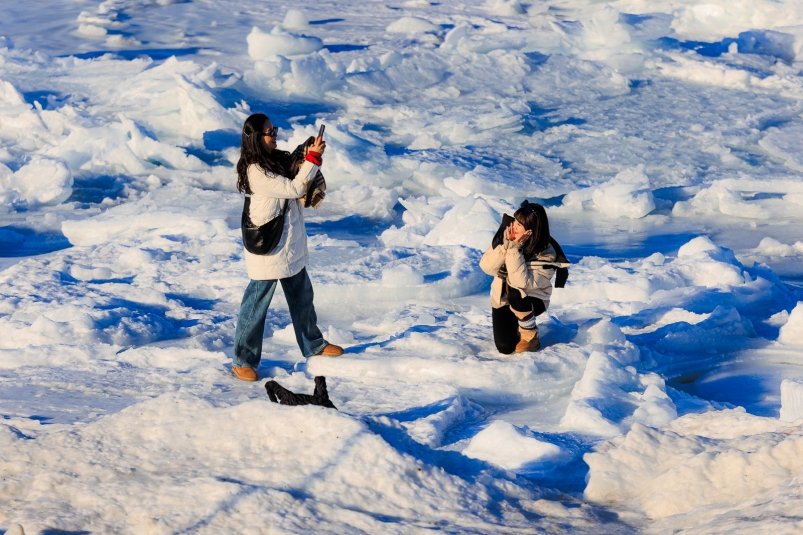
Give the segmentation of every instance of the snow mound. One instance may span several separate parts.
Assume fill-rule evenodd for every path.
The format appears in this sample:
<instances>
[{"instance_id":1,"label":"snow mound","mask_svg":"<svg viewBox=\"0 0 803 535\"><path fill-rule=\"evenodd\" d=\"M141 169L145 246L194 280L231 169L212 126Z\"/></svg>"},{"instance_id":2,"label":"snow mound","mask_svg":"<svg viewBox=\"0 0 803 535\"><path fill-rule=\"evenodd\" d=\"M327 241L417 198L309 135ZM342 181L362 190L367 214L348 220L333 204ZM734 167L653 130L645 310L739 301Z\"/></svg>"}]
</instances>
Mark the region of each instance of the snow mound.
<instances>
[{"instance_id":1,"label":"snow mound","mask_svg":"<svg viewBox=\"0 0 803 535\"><path fill-rule=\"evenodd\" d=\"M320 98L342 85L343 67L332 61L320 38L291 32L278 25L269 32L265 32L254 26L247 37L249 57L254 61L253 70L245 72L244 79L255 91L268 92L274 96L300 96L304 99Z\"/></svg>"},{"instance_id":2,"label":"snow mound","mask_svg":"<svg viewBox=\"0 0 803 535\"><path fill-rule=\"evenodd\" d=\"M288 9L288 10L282 23L282 27L288 30L303 30L309 28L309 22L308 18L303 11L296 9Z\"/></svg>"},{"instance_id":3,"label":"snow mound","mask_svg":"<svg viewBox=\"0 0 803 535\"><path fill-rule=\"evenodd\" d=\"M650 518L657 519L688 512L701 507L728 509L740 509L740 504L759 496L781 496L793 486L803 467L803 427L789 428L777 420L748 415L741 410L729 410L687 415L676 420L664 430L637 424L625 435L598 446L583 457L590 469L584 496L591 501L610 504L627 503L635 506Z\"/></svg>"},{"instance_id":4,"label":"snow mound","mask_svg":"<svg viewBox=\"0 0 803 535\"><path fill-rule=\"evenodd\" d=\"M570 395L570 399L560 423L562 429L596 436L611 437L619 435L636 423L657 426L665 425L677 417L677 409L667 394L663 379L655 374L639 374L629 363L638 360L638 351L628 342L600 347L589 355L581 378L574 386Z\"/></svg>"},{"instance_id":5,"label":"snow mound","mask_svg":"<svg viewBox=\"0 0 803 535\"><path fill-rule=\"evenodd\" d=\"M643 165L633 169L626 169L618 173L614 178L603 184L589 188L568 192L564 198L561 206L557 209L558 213L593 210L611 218L622 217L636 219L645 217L655 209L655 203L648 177L644 174Z\"/></svg>"},{"instance_id":6,"label":"snow mound","mask_svg":"<svg viewBox=\"0 0 803 535\"><path fill-rule=\"evenodd\" d=\"M759 54L775 57L792 63L797 58L803 57L803 27L799 26L791 31L752 30L738 34L738 52L743 53Z\"/></svg>"},{"instance_id":7,"label":"snow mound","mask_svg":"<svg viewBox=\"0 0 803 535\"><path fill-rule=\"evenodd\" d=\"M786 379L781 382L781 399L780 420L789 421L803 419L803 378L797 379Z\"/></svg>"},{"instance_id":8,"label":"snow mound","mask_svg":"<svg viewBox=\"0 0 803 535\"><path fill-rule=\"evenodd\" d=\"M798 302L790 314L785 324L781 327L778 339L778 341L786 345L803 347L803 302Z\"/></svg>"},{"instance_id":9,"label":"snow mound","mask_svg":"<svg viewBox=\"0 0 803 535\"><path fill-rule=\"evenodd\" d=\"M403 17L389 24L386 29L390 33L413 34L422 34L430 32L434 32L438 30L438 26L427 20L418 17L408 16L407 17Z\"/></svg>"},{"instance_id":10,"label":"snow mound","mask_svg":"<svg viewBox=\"0 0 803 535\"><path fill-rule=\"evenodd\" d=\"M755 253L770 257L791 257L803 254L803 241L797 241L792 245L783 243L773 238L765 237L759 243L755 250Z\"/></svg>"},{"instance_id":11,"label":"snow mound","mask_svg":"<svg viewBox=\"0 0 803 535\"><path fill-rule=\"evenodd\" d=\"M532 463L554 459L562 455L562 449L556 445L536 439L524 430L518 428L509 423L502 420L496 420L472 438L468 445L463 451L464 455L489 462L505 469L516 470Z\"/></svg>"},{"instance_id":12,"label":"snow mound","mask_svg":"<svg viewBox=\"0 0 803 535\"><path fill-rule=\"evenodd\" d=\"M484 289L488 277L478 268L479 252L466 247L449 246L445 247L428 247L411 256L409 248L396 248L381 252L368 248L340 247L317 247L311 262L316 273L315 293L334 302L350 303L383 302L391 301L402 302L413 299L428 302L439 299L470 295Z\"/></svg>"},{"instance_id":13,"label":"snow mound","mask_svg":"<svg viewBox=\"0 0 803 535\"><path fill-rule=\"evenodd\" d=\"M759 145L771 155L783 162L793 172L799 173L803 172L803 156L799 148L799 141L803 135L803 126L794 122L793 124L775 127L770 128L764 136L759 140Z\"/></svg>"},{"instance_id":14,"label":"snow mound","mask_svg":"<svg viewBox=\"0 0 803 535\"><path fill-rule=\"evenodd\" d=\"M63 161L36 156L13 174L9 174L8 168L0 163L0 190L3 194L0 199L5 206L21 204L30 207L58 204L66 200L72 194L73 178L72 173Z\"/></svg>"},{"instance_id":15,"label":"snow mound","mask_svg":"<svg viewBox=\"0 0 803 535\"><path fill-rule=\"evenodd\" d=\"M62 222L62 231L73 245L88 246L123 240L150 242L174 239L178 236L182 236L188 240L207 240L213 236L230 234L230 230L223 218L226 214L221 210L221 192L193 192L197 208L203 206L213 213L217 211L218 217L212 218L200 211L189 211L183 204L183 197L189 194L186 188L180 186L174 189L165 188L145 196L137 202L128 203L116 206L92 218Z\"/></svg>"},{"instance_id":16,"label":"snow mound","mask_svg":"<svg viewBox=\"0 0 803 535\"><path fill-rule=\"evenodd\" d=\"M690 200L677 202L672 209L672 214L676 216L688 217L719 213L734 217L749 219L756 219L763 220L771 217L770 212L760 203L754 202L747 198L737 189L733 187L726 181L717 181L697 193Z\"/></svg>"},{"instance_id":17,"label":"snow mound","mask_svg":"<svg viewBox=\"0 0 803 535\"><path fill-rule=\"evenodd\" d=\"M742 266L736 259L732 251L718 246L709 238L705 236L700 236L684 244L678 251L678 261L683 263L681 270L691 283L699 286L711 288L722 288L742 285L749 279Z\"/></svg>"},{"instance_id":18,"label":"snow mound","mask_svg":"<svg viewBox=\"0 0 803 535\"><path fill-rule=\"evenodd\" d=\"M266 32L254 26L246 38L248 45L248 54L254 61L258 61L277 56L296 56L309 54L321 50L324 43L317 37L300 35L289 32L277 26L273 28L270 32Z\"/></svg>"},{"instance_id":19,"label":"snow mound","mask_svg":"<svg viewBox=\"0 0 803 535\"><path fill-rule=\"evenodd\" d=\"M311 522L309 516L326 513L328 525L339 531L379 529L373 518L391 515L395 518L442 520L458 526L468 514L475 529L493 529L485 522L501 520L482 506L466 508L467 498L480 504L491 499L487 489L480 484L472 484L396 450L360 422L333 410L316 407L284 407L261 399L221 408L187 394L168 394L142 402L87 425L73 428L41 428L34 438L0 422L0 444L4 452L3 466L6 509L0 515L0 521L7 525L12 510L16 521L34 533L54 524L68 530L112 532L125 525L132 532L170 532L186 530L197 518L207 518L210 530L237 520L238 530L260 532L267 525L282 531ZM43 468L32 474L26 469L28 462ZM123 495L119 487L122 473L127 474ZM110 494L120 499L109 502Z\"/></svg>"},{"instance_id":20,"label":"snow mound","mask_svg":"<svg viewBox=\"0 0 803 535\"><path fill-rule=\"evenodd\" d=\"M486 0L484 7L488 12L494 16L516 16L525 14L527 12L525 8L519 0Z\"/></svg>"},{"instance_id":21,"label":"snow mound","mask_svg":"<svg viewBox=\"0 0 803 535\"><path fill-rule=\"evenodd\" d=\"M421 443L433 447L440 446L447 431L455 425L459 424L469 419L475 418L483 414L483 410L481 406L462 396L455 396L438 403L438 408L442 408L425 417L402 423L412 438Z\"/></svg>"},{"instance_id":22,"label":"snow mound","mask_svg":"<svg viewBox=\"0 0 803 535\"><path fill-rule=\"evenodd\" d=\"M386 245L412 245L410 244L437 246L467 246L482 251L489 247L501 219L497 211L485 199L468 197L454 201L443 199L421 198L405 198L398 201L407 209L402 215L403 225L399 228L394 226L383 232L380 238Z\"/></svg>"},{"instance_id":23,"label":"snow mound","mask_svg":"<svg viewBox=\"0 0 803 535\"><path fill-rule=\"evenodd\" d=\"M775 29L798 25L803 18L803 7L799 2L791 1L757 0L708 0L702 3L680 3L675 9L672 28L681 38L693 40L710 41L734 36L742 32L756 28Z\"/></svg>"}]
</instances>

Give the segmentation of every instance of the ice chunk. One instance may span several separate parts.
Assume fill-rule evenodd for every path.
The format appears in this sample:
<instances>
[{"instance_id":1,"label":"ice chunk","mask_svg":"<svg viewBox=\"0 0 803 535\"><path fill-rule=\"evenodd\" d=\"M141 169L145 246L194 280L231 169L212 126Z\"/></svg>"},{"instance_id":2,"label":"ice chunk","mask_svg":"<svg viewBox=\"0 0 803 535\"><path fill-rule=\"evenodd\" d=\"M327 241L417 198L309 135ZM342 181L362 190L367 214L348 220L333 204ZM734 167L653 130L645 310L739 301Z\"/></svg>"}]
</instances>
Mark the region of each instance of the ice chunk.
<instances>
[{"instance_id":1,"label":"ice chunk","mask_svg":"<svg viewBox=\"0 0 803 535\"><path fill-rule=\"evenodd\" d=\"M786 324L781 327L778 339L778 341L784 344L796 346L803 346L803 302L798 302L790 314Z\"/></svg>"},{"instance_id":2,"label":"ice chunk","mask_svg":"<svg viewBox=\"0 0 803 535\"><path fill-rule=\"evenodd\" d=\"M559 446L536 439L525 430L520 429L505 421L496 420L472 438L467 447L463 450L463 454L470 457L487 461L503 468L511 470L516 470L528 464L560 456L562 451Z\"/></svg>"},{"instance_id":3,"label":"ice chunk","mask_svg":"<svg viewBox=\"0 0 803 535\"><path fill-rule=\"evenodd\" d=\"M570 192L565 196L561 208L566 211L584 211L589 210L602 213L611 218L624 217L634 219L643 218L655 209L655 203L648 177L644 174L643 165L635 168L623 170L607 182L595 187Z\"/></svg>"},{"instance_id":4,"label":"ice chunk","mask_svg":"<svg viewBox=\"0 0 803 535\"><path fill-rule=\"evenodd\" d=\"M786 379L781 382L781 397L780 420L789 421L803 419L803 377L795 379Z\"/></svg>"},{"instance_id":5,"label":"ice chunk","mask_svg":"<svg viewBox=\"0 0 803 535\"><path fill-rule=\"evenodd\" d=\"M0 170L0 189L8 193L13 191L17 194L11 196L11 200L25 203L30 206L52 205L61 203L69 197L72 192L73 178L70 170L62 161L36 156L12 175L7 174ZM4 195L2 199L6 200L10 196Z\"/></svg>"},{"instance_id":6,"label":"ice chunk","mask_svg":"<svg viewBox=\"0 0 803 535\"><path fill-rule=\"evenodd\" d=\"M306 15L301 10L295 9L289 9L286 14L281 26L289 30L303 30L309 28L309 21Z\"/></svg>"},{"instance_id":7,"label":"ice chunk","mask_svg":"<svg viewBox=\"0 0 803 535\"><path fill-rule=\"evenodd\" d=\"M312 53L322 49L323 45L322 41L317 37L297 35L286 31L276 26L270 33L266 32L255 26L247 36L248 50L249 55L253 60L258 61L277 56L294 56Z\"/></svg>"},{"instance_id":8,"label":"ice chunk","mask_svg":"<svg viewBox=\"0 0 803 535\"><path fill-rule=\"evenodd\" d=\"M422 18L407 16L408 17L403 17L389 24L386 30L390 33L419 34L437 31L438 27L432 23Z\"/></svg>"},{"instance_id":9,"label":"ice chunk","mask_svg":"<svg viewBox=\"0 0 803 535\"><path fill-rule=\"evenodd\" d=\"M508 16L512 17L525 14L526 10L520 1L516 0L486 0L484 8L494 16Z\"/></svg>"},{"instance_id":10,"label":"ice chunk","mask_svg":"<svg viewBox=\"0 0 803 535\"><path fill-rule=\"evenodd\" d=\"M742 410L730 410L687 415L675 421L667 428L661 430L636 424L627 434L600 445L584 457L590 469L584 496L591 501L609 504L626 503L639 509L649 517L656 519L689 512L702 507L732 510L758 496L780 497L787 493L803 469L803 458L799 454L803 441L800 429L789 429L776 419L748 415ZM711 433L711 423L724 432Z\"/></svg>"},{"instance_id":11,"label":"ice chunk","mask_svg":"<svg viewBox=\"0 0 803 535\"><path fill-rule=\"evenodd\" d=\"M424 283L424 276L417 270L410 265L400 264L383 269L382 274L381 285L389 287L412 286Z\"/></svg>"},{"instance_id":12,"label":"ice chunk","mask_svg":"<svg viewBox=\"0 0 803 535\"><path fill-rule=\"evenodd\" d=\"M748 53L766 55L772 56L790 62L794 61L803 51L803 35L797 38L793 33L788 33L780 31L766 30L750 30L739 34L738 39L738 51L741 53Z\"/></svg>"}]
</instances>

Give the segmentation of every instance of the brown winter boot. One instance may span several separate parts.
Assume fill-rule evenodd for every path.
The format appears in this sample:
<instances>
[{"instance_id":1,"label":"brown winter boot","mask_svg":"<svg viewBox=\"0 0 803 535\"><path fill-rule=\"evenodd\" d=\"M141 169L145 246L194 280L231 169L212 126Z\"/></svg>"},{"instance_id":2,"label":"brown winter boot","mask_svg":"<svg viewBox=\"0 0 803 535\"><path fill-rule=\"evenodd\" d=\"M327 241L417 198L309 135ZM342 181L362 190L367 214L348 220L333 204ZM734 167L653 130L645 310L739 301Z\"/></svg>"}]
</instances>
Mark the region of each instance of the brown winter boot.
<instances>
[{"instance_id":1,"label":"brown winter boot","mask_svg":"<svg viewBox=\"0 0 803 535\"><path fill-rule=\"evenodd\" d=\"M320 356L331 357L337 357L343 354L344 352L343 348L339 346L329 343L318 353L316 355Z\"/></svg>"},{"instance_id":2,"label":"brown winter boot","mask_svg":"<svg viewBox=\"0 0 803 535\"><path fill-rule=\"evenodd\" d=\"M519 327L520 339L515 348L514 352L516 353L537 351L540 347L540 342L537 328L527 329Z\"/></svg>"},{"instance_id":3,"label":"brown winter boot","mask_svg":"<svg viewBox=\"0 0 803 535\"><path fill-rule=\"evenodd\" d=\"M240 367L232 366L232 371L235 377L243 381L253 382L258 380L258 376L256 372L253 368L249 367Z\"/></svg>"}]
</instances>

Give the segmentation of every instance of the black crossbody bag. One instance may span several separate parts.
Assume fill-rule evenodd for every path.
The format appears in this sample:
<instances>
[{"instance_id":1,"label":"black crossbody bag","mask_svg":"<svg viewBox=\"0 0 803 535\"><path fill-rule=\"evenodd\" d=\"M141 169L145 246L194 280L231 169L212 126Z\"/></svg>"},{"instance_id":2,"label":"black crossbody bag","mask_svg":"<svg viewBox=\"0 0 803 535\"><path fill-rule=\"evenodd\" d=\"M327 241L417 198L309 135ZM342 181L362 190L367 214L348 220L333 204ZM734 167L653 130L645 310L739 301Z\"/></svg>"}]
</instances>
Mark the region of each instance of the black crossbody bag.
<instances>
[{"instance_id":1,"label":"black crossbody bag","mask_svg":"<svg viewBox=\"0 0 803 535\"><path fill-rule=\"evenodd\" d=\"M259 226L254 225L251 221L249 216L250 202L250 196L245 196L244 205L241 220L241 227L243 243L247 251L256 255L266 255L271 253L276 247L281 239L288 202L286 199L281 213L264 224Z\"/></svg>"}]
</instances>

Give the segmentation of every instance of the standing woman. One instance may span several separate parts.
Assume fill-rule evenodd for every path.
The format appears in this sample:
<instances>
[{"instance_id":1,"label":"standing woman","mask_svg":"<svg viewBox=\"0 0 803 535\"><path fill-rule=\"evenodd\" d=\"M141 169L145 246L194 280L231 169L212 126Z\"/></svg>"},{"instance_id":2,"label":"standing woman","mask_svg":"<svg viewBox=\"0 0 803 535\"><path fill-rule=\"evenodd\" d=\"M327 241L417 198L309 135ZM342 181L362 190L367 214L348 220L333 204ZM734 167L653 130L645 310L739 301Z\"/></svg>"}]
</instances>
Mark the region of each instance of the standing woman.
<instances>
[{"instance_id":1,"label":"standing woman","mask_svg":"<svg viewBox=\"0 0 803 535\"><path fill-rule=\"evenodd\" d=\"M543 206L525 200L511 218L506 215L489 248L485 252L480 261L480 267L486 273L494 277L491 287L492 320L494 341L499 352L506 354L539 350L540 344L535 318L547 310L553 287L552 278L559 272L555 286L562 287L568 274L567 267L569 263L556 241L551 238L547 216Z\"/></svg>"},{"instance_id":2,"label":"standing woman","mask_svg":"<svg viewBox=\"0 0 803 535\"><path fill-rule=\"evenodd\" d=\"M276 150L276 137L278 130L266 115L259 113L248 117L243 126L241 140L241 153L237 166L237 190L251 196L249 214L252 224L259 226L279 215L286 208L281 238L275 249L269 254L257 255L244 250L247 272L250 280L243 297L237 322L232 371L237 378L246 381L258 381L257 369L261 358L264 327L268 308L278 283L281 283L288 305L297 342L305 358L316 355L335 357L343 354L343 349L326 341L317 325L317 318L313 303L313 289L306 268L308 257L307 240L302 209L304 196L322 164L322 158L326 145L322 138L315 138L307 151L303 162L292 162L288 152Z\"/></svg>"}]
</instances>

